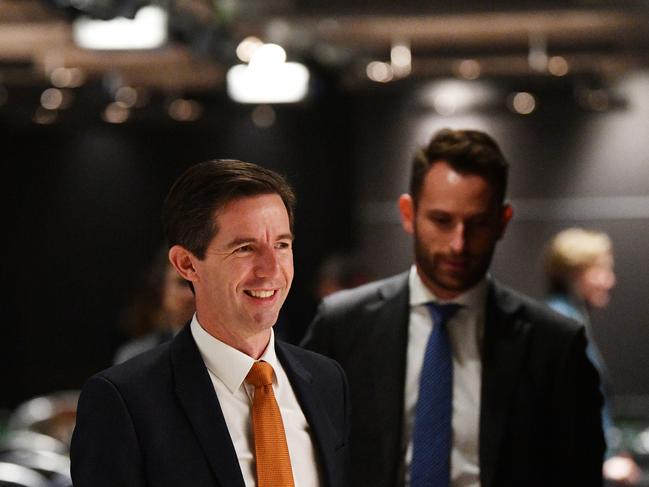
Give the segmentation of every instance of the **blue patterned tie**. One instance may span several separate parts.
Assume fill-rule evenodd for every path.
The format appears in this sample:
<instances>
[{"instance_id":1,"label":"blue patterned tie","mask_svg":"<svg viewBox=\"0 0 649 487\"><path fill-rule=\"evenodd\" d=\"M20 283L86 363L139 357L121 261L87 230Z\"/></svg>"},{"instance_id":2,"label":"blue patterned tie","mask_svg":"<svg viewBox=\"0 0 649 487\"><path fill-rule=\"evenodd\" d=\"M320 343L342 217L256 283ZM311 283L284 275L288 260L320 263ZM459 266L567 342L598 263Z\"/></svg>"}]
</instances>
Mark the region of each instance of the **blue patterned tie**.
<instances>
[{"instance_id":1,"label":"blue patterned tie","mask_svg":"<svg viewBox=\"0 0 649 487\"><path fill-rule=\"evenodd\" d=\"M461 306L454 303L444 304L431 303L427 305L434 324L427 344L421 371L419 393L416 408L413 437L413 455L410 470L410 487L448 487L450 483L450 456L452 440L451 422L452 418L453 375L452 351L446 323Z\"/></svg>"}]
</instances>

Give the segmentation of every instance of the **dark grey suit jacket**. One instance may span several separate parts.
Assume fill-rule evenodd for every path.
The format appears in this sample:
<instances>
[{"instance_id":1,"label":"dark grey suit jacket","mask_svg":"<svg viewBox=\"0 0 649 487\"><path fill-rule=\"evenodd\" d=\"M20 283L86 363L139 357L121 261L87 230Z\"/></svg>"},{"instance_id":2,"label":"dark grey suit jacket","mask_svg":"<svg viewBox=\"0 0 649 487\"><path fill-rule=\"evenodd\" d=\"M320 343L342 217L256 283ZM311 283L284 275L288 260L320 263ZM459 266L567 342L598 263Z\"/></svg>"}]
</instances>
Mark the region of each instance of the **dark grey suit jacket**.
<instances>
[{"instance_id":1,"label":"dark grey suit jacket","mask_svg":"<svg viewBox=\"0 0 649 487\"><path fill-rule=\"evenodd\" d=\"M582 326L553 312L543 305L490 280L488 287L487 310L483 341L479 452L481 487L534 486L553 487L602 486L601 467L604 450L604 442L600 419L601 400L597 374L585 355L586 338ZM399 484L399 472L405 449L402 440L404 389L409 312L408 273L335 294L324 300L303 344L307 348L332 357L342 365L349 379L352 407L351 461L353 486L391 487Z\"/></svg>"},{"instance_id":2,"label":"dark grey suit jacket","mask_svg":"<svg viewBox=\"0 0 649 487\"><path fill-rule=\"evenodd\" d=\"M76 426L71 445L72 475L75 487L92 487L153 486L158 487L201 486L245 487L235 451L214 389L188 325L170 342L92 377L84 387L79 401ZM349 404L346 379L340 365L325 357L276 340L277 355L285 370L311 429L323 486L340 487L346 484L349 424Z\"/></svg>"}]
</instances>

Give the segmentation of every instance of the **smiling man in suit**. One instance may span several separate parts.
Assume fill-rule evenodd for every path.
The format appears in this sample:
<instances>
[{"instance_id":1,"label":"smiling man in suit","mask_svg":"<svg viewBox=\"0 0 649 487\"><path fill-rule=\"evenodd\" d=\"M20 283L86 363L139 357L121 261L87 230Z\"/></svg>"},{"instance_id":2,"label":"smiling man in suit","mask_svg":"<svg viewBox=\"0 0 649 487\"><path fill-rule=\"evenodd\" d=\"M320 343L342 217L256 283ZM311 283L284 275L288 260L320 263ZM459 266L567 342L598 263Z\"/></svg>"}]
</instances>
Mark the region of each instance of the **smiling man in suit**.
<instances>
[{"instance_id":1,"label":"smiling man in suit","mask_svg":"<svg viewBox=\"0 0 649 487\"><path fill-rule=\"evenodd\" d=\"M284 179L272 171L242 161L222 160L199 164L188 169L172 187L163 207L163 223L170 248L168 257L178 273L191 284L196 300L196 313L189 324L171 342L92 377L82 389L71 450L73 480L76 487L127 486L207 486L237 487L345 486L349 416L346 379L339 365L325 357L275 340L272 328L291 286L293 275L292 241L294 194Z\"/></svg>"},{"instance_id":2,"label":"smiling man in suit","mask_svg":"<svg viewBox=\"0 0 649 487\"><path fill-rule=\"evenodd\" d=\"M514 212L505 201L508 165L496 143L489 136L476 130L444 130L435 134L428 145L414 157L409 194L402 195L398 203L403 229L414 237L414 266L403 274L325 298L302 345L336 359L345 369L350 385L352 408L351 456L353 485L378 487L405 486L418 487L548 487L601 486L601 467L604 445L600 422L601 397L598 390L598 376L585 355L586 341L583 326L555 314L542 305L498 283L487 273L495 248Z\"/></svg>"}]
</instances>

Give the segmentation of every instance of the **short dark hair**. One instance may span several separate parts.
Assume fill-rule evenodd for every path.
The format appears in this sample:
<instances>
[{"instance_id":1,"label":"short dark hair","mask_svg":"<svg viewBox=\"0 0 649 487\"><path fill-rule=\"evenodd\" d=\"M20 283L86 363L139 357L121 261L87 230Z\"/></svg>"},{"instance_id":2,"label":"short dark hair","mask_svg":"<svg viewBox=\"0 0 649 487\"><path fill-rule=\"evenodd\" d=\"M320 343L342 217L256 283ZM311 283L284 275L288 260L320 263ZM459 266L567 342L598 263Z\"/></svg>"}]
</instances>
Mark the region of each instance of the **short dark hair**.
<instances>
[{"instance_id":1,"label":"short dark hair","mask_svg":"<svg viewBox=\"0 0 649 487\"><path fill-rule=\"evenodd\" d=\"M215 213L229 202L238 198L269 194L276 194L281 197L288 214L291 231L293 231L295 195L287 181L280 175L273 171L254 164L237 160L212 160L191 166L178 178L171 188L163 204L162 215L163 228L169 247L180 244L200 259L204 258L207 247L218 230L214 217Z\"/></svg>"},{"instance_id":2,"label":"short dark hair","mask_svg":"<svg viewBox=\"0 0 649 487\"><path fill-rule=\"evenodd\" d=\"M474 130L460 130L442 129L433 135L428 145L417 152L413 160L410 184L410 193L416 206L422 190L424 179L429 169L437 162L445 161L456 171L462 173L479 174L492 184L499 202L503 202L506 194L509 165L496 142L488 134Z\"/></svg>"}]
</instances>

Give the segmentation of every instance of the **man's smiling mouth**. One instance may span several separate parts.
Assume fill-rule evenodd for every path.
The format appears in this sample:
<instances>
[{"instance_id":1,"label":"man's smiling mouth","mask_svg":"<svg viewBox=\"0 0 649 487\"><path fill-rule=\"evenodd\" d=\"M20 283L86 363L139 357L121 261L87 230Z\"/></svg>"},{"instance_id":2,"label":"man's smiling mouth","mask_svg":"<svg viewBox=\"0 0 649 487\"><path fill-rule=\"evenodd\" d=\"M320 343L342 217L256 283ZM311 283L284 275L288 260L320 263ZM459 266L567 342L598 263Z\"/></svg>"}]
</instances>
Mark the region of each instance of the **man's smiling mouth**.
<instances>
[{"instance_id":1,"label":"man's smiling mouth","mask_svg":"<svg viewBox=\"0 0 649 487\"><path fill-rule=\"evenodd\" d=\"M278 290L245 290L244 292L248 295L255 298L264 299L272 297L277 291Z\"/></svg>"}]
</instances>

